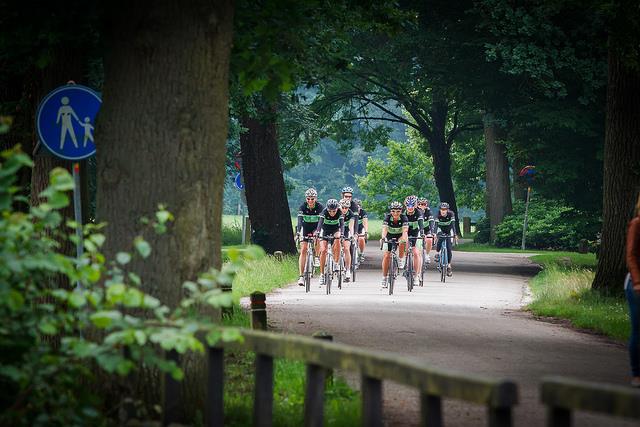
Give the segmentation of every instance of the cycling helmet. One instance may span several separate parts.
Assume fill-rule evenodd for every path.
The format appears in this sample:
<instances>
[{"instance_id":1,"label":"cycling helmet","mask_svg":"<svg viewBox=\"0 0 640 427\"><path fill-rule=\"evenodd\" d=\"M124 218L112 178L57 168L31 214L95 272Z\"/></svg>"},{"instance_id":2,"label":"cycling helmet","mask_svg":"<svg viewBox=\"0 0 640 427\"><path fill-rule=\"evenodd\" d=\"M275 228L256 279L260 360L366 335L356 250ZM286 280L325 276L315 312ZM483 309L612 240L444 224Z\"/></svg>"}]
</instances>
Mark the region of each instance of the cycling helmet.
<instances>
[{"instance_id":1,"label":"cycling helmet","mask_svg":"<svg viewBox=\"0 0 640 427\"><path fill-rule=\"evenodd\" d=\"M353 193L353 188L349 186L346 186L342 188L342 194L347 193Z\"/></svg>"},{"instance_id":2,"label":"cycling helmet","mask_svg":"<svg viewBox=\"0 0 640 427\"><path fill-rule=\"evenodd\" d=\"M423 203L428 205L429 202L427 198L425 197L420 197L418 198L418 202L419 204Z\"/></svg>"},{"instance_id":3,"label":"cycling helmet","mask_svg":"<svg viewBox=\"0 0 640 427\"><path fill-rule=\"evenodd\" d=\"M390 202L389 209L392 210L396 209L401 210L403 207L401 203L397 201Z\"/></svg>"},{"instance_id":4,"label":"cycling helmet","mask_svg":"<svg viewBox=\"0 0 640 427\"><path fill-rule=\"evenodd\" d=\"M343 208L350 208L351 204L351 201L348 199L342 198L339 202L340 207Z\"/></svg>"},{"instance_id":5,"label":"cycling helmet","mask_svg":"<svg viewBox=\"0 0 640 427\"><path fill-rule=\"evenodd\" d=\"M359 208L360 207L362 206L362 203L360 199L353 199L353 200Z\"/></svg>"},{"instance_id":6,"label":"cycling helmet","mask_svg":"<svg viewBox=\"0 0 640 427\"><path fill-rule=\"evenodd\" d=\"M310 188L305 191L305 197L316 197L316 199L318 195L316 190L314 188Z\"/></svg>"},{"instance_id":7,"label":"cycling helmet","mask_svg":"<svg viewBox=\"0 0 640 427\"><path fill-rule=\"evenodd\" d=\"M449 204L446 202L442 202L440 205L440 209L449 209Z\"/></svg>"},{"instance_id":8,"label":"cycling helmet","mask_svg":"<svg viewBox=\"0 0 640 427\"><path fill-rule=\"evenodd\" d=\"M418 201L418 200L417 196L413 195L412 195L405 197L404 203L407 208L412 208L416 206Z\"/></svg>"},{"instance_id":9,"label":"cycling helmet","mask_svg":"<svg viewBox=\"0 0 640 427\"><path fill-rule=\"evenodd\" d=\"M334 210L338 208L339 202L335 199L328 199L326 205L327 209L332 210Z\"/></svg>"}]
</instances>

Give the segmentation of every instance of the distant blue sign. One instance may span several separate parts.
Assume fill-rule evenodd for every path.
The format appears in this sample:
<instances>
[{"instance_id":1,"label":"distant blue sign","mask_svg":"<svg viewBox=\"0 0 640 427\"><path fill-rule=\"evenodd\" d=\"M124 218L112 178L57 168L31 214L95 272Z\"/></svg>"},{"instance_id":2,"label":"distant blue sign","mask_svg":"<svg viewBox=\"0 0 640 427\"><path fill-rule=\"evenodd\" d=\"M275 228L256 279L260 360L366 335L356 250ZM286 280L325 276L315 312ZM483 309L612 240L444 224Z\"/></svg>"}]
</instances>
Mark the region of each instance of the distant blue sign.
<instances>
[{"instance_id":1,"label":"distant blue sign","mask_svg":"<svg viewBox=\"0 0 640 427\"><path fill-rule=\"evenodd\" d=\"M100 96L94 91L87 87L75 83L59 87L48 94L39 105L36 117L36 127L40 141L48 148L51 153L60 158L71 160L80 160L94 155L96 150L93 133L96 117L102 102Z\"/></svg>"},{"instance_id":2,"label":"distant blue sign","mask_svg":"<svg viewBox=\"0 0 640 427\"><path fill-rule=\"evenodd\" d=\"M239 173L237 173L234 182L237 189L242 190L244 189L244 186L242 182L241 181L241 174Z\"/></svg>"}]
</instances>

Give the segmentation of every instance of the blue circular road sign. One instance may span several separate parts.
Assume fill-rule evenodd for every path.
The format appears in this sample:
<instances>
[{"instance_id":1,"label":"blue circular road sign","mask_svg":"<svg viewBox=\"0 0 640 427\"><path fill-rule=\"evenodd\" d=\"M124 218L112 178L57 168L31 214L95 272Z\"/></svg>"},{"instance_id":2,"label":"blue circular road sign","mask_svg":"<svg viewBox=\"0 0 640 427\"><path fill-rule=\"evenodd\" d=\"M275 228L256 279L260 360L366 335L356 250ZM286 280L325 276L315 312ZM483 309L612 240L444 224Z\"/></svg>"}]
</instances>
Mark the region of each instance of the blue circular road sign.
<instances>
[{"instance_id":1,"label":"blue circular road sign","mask_svg":"<svg viewBox=\"0 0 640 427\"><path fill-rule=\"evenodd\" d=\"M237 189L242 190L244 189L244 186L242 182L241 181L241 174L239 173L238 172L234 180L234 183Z\"/></svg>"},{"instance_id":2,"label":"blue circular road sign","mask_svg":"<svg viewBox=\"0 0 640 427\"><path fill-rule=\"evenodd\" d=\"M36 127L40 141L48 148L51 153L58 157L70 160L82 160L95 154L96 149L93 135L96 117L102 102L99 94L87 87L76 84L69 84L57 88L48 94L39 105L36 117Z\"/></svg>"}]
</instances>

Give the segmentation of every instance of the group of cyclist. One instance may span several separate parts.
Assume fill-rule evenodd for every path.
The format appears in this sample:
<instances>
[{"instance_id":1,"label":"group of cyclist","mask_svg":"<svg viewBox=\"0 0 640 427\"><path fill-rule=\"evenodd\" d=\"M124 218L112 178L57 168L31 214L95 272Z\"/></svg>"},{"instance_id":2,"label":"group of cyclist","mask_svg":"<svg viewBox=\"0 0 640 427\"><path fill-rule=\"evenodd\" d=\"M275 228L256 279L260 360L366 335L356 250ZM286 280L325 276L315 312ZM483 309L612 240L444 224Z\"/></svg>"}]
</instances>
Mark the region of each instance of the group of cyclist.
<instances>
[{"instance_id":1,"label":"group of cyclist","mask_svg":"<svg viewBox=\"0 0 640 427\"><path fill-rule=\"evenodd\" d=\"M352 261L350 252L351 240L356 238L359 251L358 263L364 261L365 244L368 239L368 214L362 207L361 201L353 198L353 189L347 186L342 189L340 200L330 198L324 207L317 199L317 191L311 187L305 191L306 201L300 206L297 217L296 235L301 244L299 263L299 285L304 286L304 269L310 242L314 241L315 253L320 255L315 261L315 265L320 267L320 286L324 285L324 271L325 261L329 251L328 240L333 240L331 251L333 257L337 264L342 244L346 271L345 282L349 282ZM384 289L388 284L388 275L392 242L399 242L399 267L404 268L408 248L413 256L414 275L421 270L423 262L430 263L429 255L435 242L436 251L440 251L443 240L436 237L446 235L457 240L455 216L446 202L440 203L437 215L432 215L427 198L411 195L406 197L403 204L396 201L392 202L383 220L380 244L384 249L382 264L383 277L381 284ZM446 270L448 277L452 275L451 262L451 245L447 245L448 264ZM427 252L423 261L422 257L422 241Z\"/></svg>"}]
</instances>

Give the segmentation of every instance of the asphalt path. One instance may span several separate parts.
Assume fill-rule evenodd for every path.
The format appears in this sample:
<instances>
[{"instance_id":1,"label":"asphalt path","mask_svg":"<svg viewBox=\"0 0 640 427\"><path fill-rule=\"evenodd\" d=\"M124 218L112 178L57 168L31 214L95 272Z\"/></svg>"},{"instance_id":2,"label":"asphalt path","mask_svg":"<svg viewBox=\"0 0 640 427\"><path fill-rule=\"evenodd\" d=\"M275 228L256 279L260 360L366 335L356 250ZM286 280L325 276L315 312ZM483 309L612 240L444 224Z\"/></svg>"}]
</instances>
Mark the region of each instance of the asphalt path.
<instances>
[{"instance_id":1,"label":"asphalt path","mask_svg":"<svg viewBox=\"0 0 640 427\"><path fill-rule=\"evenodd\" d=\"M294 285L278 290L267 296L269 327L285 332L308 335L322 330L333 335L335 341L409 357L429 366L516 380L519 387L520 401L514 412L515 426L545 426L545 409L539 402L539 380L545 375L562 375L584 380L623 384L629 380L627 354L622 344L591 334L574 330L561 323L538 320L522 309L528 298L528 280L540 270L523 254L453 252L453 276L442 285L438 273L432 267L427 274L424 287L417 287L409 294L404 278L399 276L393 296L380 287L381 273L380 269L381 251L374 244L370 244L356 282L347 284L339 291L335 285L328 296L315 278L310 293L306 294L304 288ZM419 425L419 396L415 390L385 381L383 392L385 426ZM486 425L486 408L462 402L445 400L443 414L446 425L461 426ZM582 413L576 413L575 426L589 426L638 425L629 422ZM359 387L358 373L340 372L353 387Z\"/></svg>"}]
</instances>

